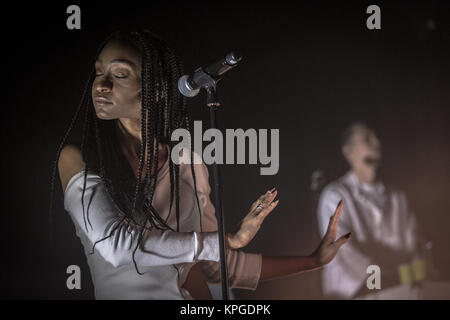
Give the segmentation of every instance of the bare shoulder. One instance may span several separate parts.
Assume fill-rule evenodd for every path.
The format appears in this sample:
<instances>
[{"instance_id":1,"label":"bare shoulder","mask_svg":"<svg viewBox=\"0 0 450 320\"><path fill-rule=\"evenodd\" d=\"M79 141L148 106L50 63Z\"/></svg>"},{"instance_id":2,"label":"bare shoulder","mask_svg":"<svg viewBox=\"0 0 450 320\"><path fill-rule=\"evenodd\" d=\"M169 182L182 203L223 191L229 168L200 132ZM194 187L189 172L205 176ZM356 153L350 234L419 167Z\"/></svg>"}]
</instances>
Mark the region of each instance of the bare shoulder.
<instances>
[{"instance_id":1,"label":"bare shoulder","mask_svg":"<svg viewBox=\"0 0 450 320\"><path fill-rule=\"evenodd\" d=\"M70 179L77 173L78 173L85 169L85 164L83 160L81 151L76 145L70 144L72 145L65 145L61 151L60 156L58 160L58 166L59 174L63 191L64 192Z\"/></svg>"}]
</instances>

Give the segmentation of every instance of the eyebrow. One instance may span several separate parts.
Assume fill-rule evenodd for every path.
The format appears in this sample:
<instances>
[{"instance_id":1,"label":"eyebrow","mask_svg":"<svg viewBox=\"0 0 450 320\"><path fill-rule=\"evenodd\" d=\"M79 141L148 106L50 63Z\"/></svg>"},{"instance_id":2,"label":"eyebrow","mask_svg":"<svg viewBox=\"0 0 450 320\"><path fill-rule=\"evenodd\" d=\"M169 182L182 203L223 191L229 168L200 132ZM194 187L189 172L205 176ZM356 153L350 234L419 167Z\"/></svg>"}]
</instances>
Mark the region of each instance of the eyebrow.
<instances>
[{"instance_id":1,"label":"eyebrow","mask_svg":"<svg viewBox=\"0 0 450 320\"><path fill-rule=\"evenodd\" d=\"M114 59L110 61L109 64L116 63L124 63L130 65L132 67L136 68L136 66L132 61L125 59ZM96 62L102 63L102 60L101 59L97 59Z\"/></svg>"}]
</instances>

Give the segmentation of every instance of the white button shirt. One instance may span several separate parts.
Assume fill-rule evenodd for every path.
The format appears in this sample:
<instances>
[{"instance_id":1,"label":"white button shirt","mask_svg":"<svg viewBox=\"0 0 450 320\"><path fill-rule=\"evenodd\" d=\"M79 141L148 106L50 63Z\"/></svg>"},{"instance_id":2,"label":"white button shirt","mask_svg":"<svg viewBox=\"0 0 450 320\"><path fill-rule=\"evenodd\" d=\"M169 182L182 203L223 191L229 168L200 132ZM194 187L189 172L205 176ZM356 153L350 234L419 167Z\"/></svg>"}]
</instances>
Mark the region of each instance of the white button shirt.
<instances>
[{"instance_id":1,"label":"white button shirt","mask_svg":"<svg viewBox=\"0 0 450 320\"><path fill-rule=\"evenodd\" d=\"M346 299L353 298L366 283L368 277L367 266L376 265L380 266L382 276L396 276L397 266L402 263L409 262L416 249L416 220L414 215L409 211L405 194L388 188L380 182L371 184L360 182L353 171L349 171L346 175L327 185L321 193L318 206L318 217L319 229L322 236L326 233L330 218L335 212L338 203L342 198L344 205L338 227L337 238L351 231L352 239L341 247L335 258L322 271L322 287L325 297Z\"/></svg>"}]
</instances>

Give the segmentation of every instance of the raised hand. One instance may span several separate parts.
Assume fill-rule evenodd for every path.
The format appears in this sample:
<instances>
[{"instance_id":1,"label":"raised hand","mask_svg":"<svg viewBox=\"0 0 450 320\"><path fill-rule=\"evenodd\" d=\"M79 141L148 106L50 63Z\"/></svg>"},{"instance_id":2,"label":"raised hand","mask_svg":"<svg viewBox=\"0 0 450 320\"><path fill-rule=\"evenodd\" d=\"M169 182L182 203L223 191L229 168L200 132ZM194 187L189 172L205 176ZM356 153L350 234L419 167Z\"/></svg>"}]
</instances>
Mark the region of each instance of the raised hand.
<instances>
[{"instance_id":1,"label":"raised hand","mask_svg":"<svg viewBox=\"0 0 450 320\"><path fill-rule=\"evenodd\" d=\"M340 247L348 241L351 237L351 232L350 232L336 240L336 236L339 219L344 205L341 199L338 205L334 214L330 219L327 231L322 240L318 248L314 251L313 255L317 262L318 266L323 266L329 263L336 255Z\"/></svg>"},{"instance_id":2,"label":"raised hand","mask_svg":"<svg viewBox=\"0 0 450 320\"><path fill-rule=\"evenodd\" d=\"M227 239L228 247L232 249L238 249L245 246L253 239L267 215L276 207L280 200L273 201L277 195L277 191L274 187L258 198L252 205L248 213L239 224L238 230L234 233L227 233Z\"/></svg>"}]
</instances>

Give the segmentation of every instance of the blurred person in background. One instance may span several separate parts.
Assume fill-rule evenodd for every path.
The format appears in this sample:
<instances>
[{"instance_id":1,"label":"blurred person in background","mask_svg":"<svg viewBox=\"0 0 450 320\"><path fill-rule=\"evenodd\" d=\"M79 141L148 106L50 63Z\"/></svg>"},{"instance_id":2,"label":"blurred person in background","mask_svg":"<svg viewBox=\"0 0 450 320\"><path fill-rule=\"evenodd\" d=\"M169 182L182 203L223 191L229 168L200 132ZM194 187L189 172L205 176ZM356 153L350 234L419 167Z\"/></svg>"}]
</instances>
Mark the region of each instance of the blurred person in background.
<instances>
[{"instance_id":1,"label":"blurred person in background","mask_svg":"<svg viewBox=\"0 0 450 320\"><path fill-rule=\"evenodd\" d=\"M418 243L416 218L408 206L407 198L403 192L389 188L379 178L377 174L382 158L381 143L374 131L368 125L361 122L351 124L343 133L341 139L341 150L350 167L349 171L342 177L326 185L320 196L318 206L318 222L321 235L325 234L330 218L333 214L338 202L342 199L345 204L338 229L338 233L352 232L353 240L343 247L333 261L322 270L322 286L324 297L334 299L351 299L368 292L367 285L367 280L370 275L367 270L368 266L375 265L380 266L381 284L381 289L400 284L399 267L409 263L417 257Z\"/></svg>"}]
</instances>

